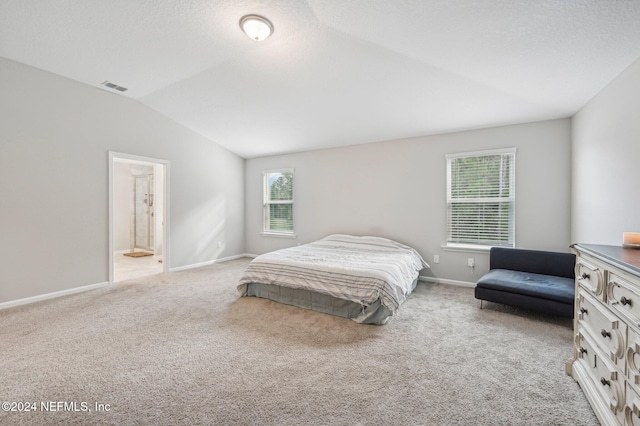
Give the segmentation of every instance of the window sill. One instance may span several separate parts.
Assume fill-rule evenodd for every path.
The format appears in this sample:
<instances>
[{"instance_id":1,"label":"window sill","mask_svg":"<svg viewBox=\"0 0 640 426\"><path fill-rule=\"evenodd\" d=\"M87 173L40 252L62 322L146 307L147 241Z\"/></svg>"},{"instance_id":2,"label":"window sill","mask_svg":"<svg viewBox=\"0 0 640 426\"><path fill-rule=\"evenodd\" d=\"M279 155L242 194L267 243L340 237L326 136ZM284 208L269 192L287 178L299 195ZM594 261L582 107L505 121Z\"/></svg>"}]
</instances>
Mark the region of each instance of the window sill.
<instances>
[{"instance_id":1,"label":"window sill","mask_svg":"<svg viewBox=\"0 0 640 426\"><path fill-rule=\"evenodd\" d=\"M286 233L268 232L264 231L266 232L260 232L260 235L264 237L268 237L287 238L297 238L297 235L294 233Z\"/></svg>"},{"instance_id":2,"label":"window sill","mask_svg":"<svg viewBox=\"0 0 640 426\"><path fill-rule=\"evenodd\" d=\"M463 252L488 253L492 246L479 245L469 244L443 244L441 246L442 250L447 251Z\"/></svg>"}]
</instances>

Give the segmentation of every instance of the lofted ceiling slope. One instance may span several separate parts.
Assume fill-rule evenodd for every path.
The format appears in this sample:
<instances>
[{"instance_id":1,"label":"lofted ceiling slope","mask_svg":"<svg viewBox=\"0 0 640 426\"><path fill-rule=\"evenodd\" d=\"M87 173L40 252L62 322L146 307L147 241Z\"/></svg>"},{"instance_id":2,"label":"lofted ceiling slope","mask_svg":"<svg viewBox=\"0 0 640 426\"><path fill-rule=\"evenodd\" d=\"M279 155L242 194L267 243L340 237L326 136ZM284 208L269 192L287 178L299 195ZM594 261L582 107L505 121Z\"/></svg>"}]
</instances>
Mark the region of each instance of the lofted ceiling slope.
<instances>
[{"instance_id":1,"label":"lofted ceiling slope","mask_svg":"<svg viewBox=\"0 0 640 426\"><path fill-rule=\"evenodd\" d=\"M309 150L571 116L640 56L640 0L261 0L50 0L46 1L0 0L0 56L101 88L105 80L129 89L125 92L112 91L141 102L245 158ZM263 43L250 40L239 28L239 19L249 13L264 15L274 23L275 33Z\"/></svg>"}]
</instances>

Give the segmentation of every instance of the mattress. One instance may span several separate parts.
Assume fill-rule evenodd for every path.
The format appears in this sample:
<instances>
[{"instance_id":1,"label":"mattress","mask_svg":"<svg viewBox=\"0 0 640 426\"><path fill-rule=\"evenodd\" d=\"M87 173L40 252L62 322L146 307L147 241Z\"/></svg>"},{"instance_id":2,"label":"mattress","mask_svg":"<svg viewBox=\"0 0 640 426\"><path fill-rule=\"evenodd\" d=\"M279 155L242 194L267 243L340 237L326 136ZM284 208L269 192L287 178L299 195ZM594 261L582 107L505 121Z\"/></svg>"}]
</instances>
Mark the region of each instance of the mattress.
<instances>
[{"instance_id":1,"label":"mattress","mask_svg":"<svg viewBox=\"0 0 640 426\"><path fill-rule=\"evenodd\" d=\"M309 309L350 318L357 322L381 324L396 313L400 306L415 287L420 269L429 267L415 249L388 239L376 237L358 237L340 234L336 234L308 244L264 254L254 259L247 268L237 288L242 296L257 296Z\"/></svg>"}]
</instances>

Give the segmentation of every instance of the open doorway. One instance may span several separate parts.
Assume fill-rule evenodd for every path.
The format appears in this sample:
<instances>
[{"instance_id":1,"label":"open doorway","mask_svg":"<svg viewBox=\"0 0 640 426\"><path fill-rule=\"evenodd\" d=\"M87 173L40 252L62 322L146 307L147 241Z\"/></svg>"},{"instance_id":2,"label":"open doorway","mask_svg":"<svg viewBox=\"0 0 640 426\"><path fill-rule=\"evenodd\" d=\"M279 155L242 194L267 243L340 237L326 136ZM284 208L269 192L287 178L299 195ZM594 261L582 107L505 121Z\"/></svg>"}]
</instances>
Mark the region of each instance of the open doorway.
<instances>
[{"instance_id":1,"label":"open doorway","mask_svg":"<svg viewBox=\"0 0 640 426\"><path fill-rule=\"evenodd\" d=\"M110 238L109 259L109 279L111 283L169 271L168 240L168 161L119 153L109 152L109 233Z\"/></svg>"}]
</instances>

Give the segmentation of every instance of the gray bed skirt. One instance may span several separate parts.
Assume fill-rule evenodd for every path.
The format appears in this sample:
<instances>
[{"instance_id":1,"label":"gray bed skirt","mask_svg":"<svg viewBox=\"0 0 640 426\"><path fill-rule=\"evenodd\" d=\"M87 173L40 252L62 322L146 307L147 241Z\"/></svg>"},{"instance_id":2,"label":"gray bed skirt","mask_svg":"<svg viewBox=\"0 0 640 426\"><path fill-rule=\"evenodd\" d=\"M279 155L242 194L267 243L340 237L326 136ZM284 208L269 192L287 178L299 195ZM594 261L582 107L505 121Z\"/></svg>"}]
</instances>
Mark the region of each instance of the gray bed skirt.
<instances>
[{"instance_id":1,"label":"gray bed skirt","mask_svg":"<svg viewBox=\"0 0 640 426\"><path fill-rule=\"evenodd\" d=\"M303 289L297 289L275 285L253 283L245 284L245 290L241 292L241 296L253 296L263 298L298 307L347 318L359 323L383 325L393 313L387 307L382 305L379 300L368 306L364 306L358 303ZM412 284L411 291L415 289L417 282L417 278Z\"/></svg>"}]
</instances>

